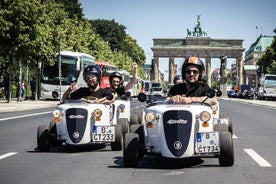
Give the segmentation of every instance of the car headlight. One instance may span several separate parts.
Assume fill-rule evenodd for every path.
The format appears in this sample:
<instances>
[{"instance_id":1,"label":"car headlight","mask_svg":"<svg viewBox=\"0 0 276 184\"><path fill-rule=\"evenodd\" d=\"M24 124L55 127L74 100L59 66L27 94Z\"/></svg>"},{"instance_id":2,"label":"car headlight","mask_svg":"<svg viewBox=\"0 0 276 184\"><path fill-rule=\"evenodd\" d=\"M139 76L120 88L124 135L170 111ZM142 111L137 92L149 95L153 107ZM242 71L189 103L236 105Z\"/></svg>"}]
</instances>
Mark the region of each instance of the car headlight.
<instances>
[{"instance_id":1,"label":"car headlight","mask_svg":"<svg viewBox=\"0 0 276 184\"><path fill-rule=\"evenodd\" d=\"M120 104L118 108L119 108L121 113L123 113L125 109L125 105L124 104Z\"/></svg>"},{"instance_id":2,"label":"car headlight","mask_svg":"<svg viewBox=\"0 0 276 184\"><path fill-rule=\"evenodd\" d=\"M156 119L154 114L150 112L151 113L147 113L145 116L145 118L146 122L150 123L154 121L156 120L154 119Z\"/></svg>"},{"instance_id":3,"label":"car headlight","mask_svg":"<svg viewBox=\"0 0 276 184\"><path fill-rule=\"evenodd\" d=\"M60 120L61 115L61 111L59 110L54 110L52 114L54 118L55 123L56 122L59 122Z\"/></svg>"},{"instance_id":4,"label":"car headlight","mask_svg":"<svg viewBox=\"0 0 276 184\"><path fill-rule=\"evenodd\" d=\"M95 111L94 109L93 115L97 118L101 117L102 115L102 111L100 109L96 109Z\"/></svg>"},{"instance_id":5,"label":"car headlight","mask_svg":"<svg viewBox=\"0 0 276 184\"><path fill-rule=\"evenodd\" d=\"M56 118L60 116L61 114L60 110L54 110L53 113L52 113L54 118Z\"/></svg>"},{"instance_id":6,"label":"car headlight","mask_svg":"<svg viewBox=\"0 0 276 184\"><path fill-rule=\"evenodd\" d=\"M211 114L209 112L205 111L204 111L200 113L200 120L204 122L208 122L210 120L211 116Z\"/></svg>"}]
</instances>

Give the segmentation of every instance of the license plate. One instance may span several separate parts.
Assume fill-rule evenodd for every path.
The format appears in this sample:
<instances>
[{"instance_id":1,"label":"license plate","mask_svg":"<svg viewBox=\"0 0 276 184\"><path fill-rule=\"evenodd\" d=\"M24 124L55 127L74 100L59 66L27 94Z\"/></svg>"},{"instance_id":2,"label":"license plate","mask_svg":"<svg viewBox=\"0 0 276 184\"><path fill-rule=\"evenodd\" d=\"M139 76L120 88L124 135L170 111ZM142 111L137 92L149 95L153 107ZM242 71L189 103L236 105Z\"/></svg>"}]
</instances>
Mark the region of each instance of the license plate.
<instances>
[{"instance_id":1,"label":"license plate","mask_svg":"<svg viewBox=\"0 0 276 184\"><path fill-rule=\"evenodd\" d=\"M220 151L219 146L219 137L218 132L206 132L202 133L197 133L196 136L196 153L211 153L218 152Z\"/></svg>"},{"instance_id":2,"label":"license plate","mask_svg":"<svg viewBox=\"0 0 276 184\"><path fill-rule=\"evenodd\" d=\"M93 126L92 138L94 142L114 142L115 140L115 127L113 126Z\"/></svg>"}]
</instances>

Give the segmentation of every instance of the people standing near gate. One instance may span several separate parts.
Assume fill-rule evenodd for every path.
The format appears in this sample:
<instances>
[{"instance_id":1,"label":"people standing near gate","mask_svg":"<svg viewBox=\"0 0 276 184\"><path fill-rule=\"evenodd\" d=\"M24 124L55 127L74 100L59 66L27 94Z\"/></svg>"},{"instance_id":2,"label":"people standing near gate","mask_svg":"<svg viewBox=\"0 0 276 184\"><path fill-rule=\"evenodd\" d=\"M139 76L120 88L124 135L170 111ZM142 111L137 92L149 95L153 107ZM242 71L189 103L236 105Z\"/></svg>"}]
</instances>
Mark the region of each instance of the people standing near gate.
<instances>
[{"instance_id":1,"label":"people standing near gate","mask_svg":"<svg viewBox=\"0 0 276 184\"><path fill-rule=\"evenodd\" d=\"M26 91L27 85L27 83L23 80L22 79L21 86L21 91L20 96L21 94L21 100L24 100L24 96Z\"/></svg>"}]
</instances>

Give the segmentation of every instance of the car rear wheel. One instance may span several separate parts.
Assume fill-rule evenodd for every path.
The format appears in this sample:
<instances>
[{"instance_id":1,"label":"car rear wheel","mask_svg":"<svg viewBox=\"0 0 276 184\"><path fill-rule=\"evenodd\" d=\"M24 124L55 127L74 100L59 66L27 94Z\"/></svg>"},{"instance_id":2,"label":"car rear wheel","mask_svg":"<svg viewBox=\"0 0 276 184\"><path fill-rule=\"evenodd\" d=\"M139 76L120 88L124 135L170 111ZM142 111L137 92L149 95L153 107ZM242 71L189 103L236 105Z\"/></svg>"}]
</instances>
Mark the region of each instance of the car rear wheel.
<instances>
[{"instance_id":1,"label":"car rear wheel","mask_svg":"<svg viewBox=\"0 0 276 184\"><path fill-rule=\"evenodd\" d=\"M219 161L220 166L232 166L234 163L234 152L233 141L231 133L227 131L228 132L221 132L219 133L220 149L220 154L218 159Z\"/></svg>"},{"instance_id":2,"label":"car rear wheel","mask_svg":"<svg viewBox=\"0 0 276 184\"><path fill-rule=\"evenodd\" d=\"M137 110L133 111L133 112L130 116L130 123L131 125L136 124L141 124L142 122L142 114L141 110Z\"/></svg>"},{"instance_id":3,"label":"car rear wheel","mask_svg":"<svg viewBox=\"0 0 276 184\"><path fill-rule=\"evenodd\" d=\"M125 133L128 133L130 128L129 127L129 123L127 118L122 118L118 120L118 124L120 124L122 128L122 132L124 136Z\"/></svg>"},{"instance_id":4,"label":"car rear wheel","mask_svg":"<svg viewBox=\"0 0 276 184\"><path fill-rule=\"evenodd\" d=\"M50 149L49 133L48 128L46 125L42 125L38 127L37 136L37 145L38 151L49 151Z\"/></svg>"},{"instance_id":5,"label":"car rear wheel","mask_svg":"<svg viewBox=\"0 0 276 184\"><path fill-rule=\"evenodd\" d=\"M115 125L115 141L113 142L111 142L111 150L114 151L118 151L122 150L123 146L123 141L124 143L123 139L122 126L120 124L116 124L118 125Z\"/></svg>"},{"instance_id":6,"label":"car rear wheel","mask_svg":"<svg viewBox=\"0 0 276 184\"><path fill-rule=\"evenodd\" d=\"M139 160L138 156L138 152L139 142L138 134L134 133L128 133L126 134L125 135L125 139L123 152L123 156L124 166L127 167L137 167L138 165Z\"/></svg>"},{"instance_id":7,"label":"car rear wheel","mask_svg":"<svg viewBox=\"0 0 276 184\"><path fill-rule=\"evenodd\" d=\"M228 125L226 124L215 124L214 126L214 130L220 132L228 131Z\"/></svg>"},{"instance_id":8,"label":"car rear wheel","mask_svg":"<svg viewBox=\"0 0 276 184\"><path fill-rule=\"evenodd\" d=\"M232 118L229 118L228 121L228 130L231 134L232 136L233 134L233 127Z\"/></svg>"}]
</instances>

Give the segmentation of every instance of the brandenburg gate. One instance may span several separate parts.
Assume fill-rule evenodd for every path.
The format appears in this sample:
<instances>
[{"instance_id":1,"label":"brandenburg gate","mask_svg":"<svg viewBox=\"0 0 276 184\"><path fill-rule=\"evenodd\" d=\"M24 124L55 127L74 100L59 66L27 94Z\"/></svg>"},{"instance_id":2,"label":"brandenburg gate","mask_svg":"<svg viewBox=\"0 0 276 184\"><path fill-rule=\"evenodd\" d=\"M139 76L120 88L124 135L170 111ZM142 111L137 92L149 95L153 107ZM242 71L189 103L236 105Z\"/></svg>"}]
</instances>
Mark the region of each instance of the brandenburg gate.
<instances>
[{"instance_id":1,"label":"brandenburg gate","mask_svg":"<svg viewBox=\"0 0 276 184\"><path fill-rule=\"evenodd\" d=\"M208 85L211 86L211 58L218 58L223 55L228 58L232 58L236 59L237 75L238 79L242 79L242 56L245 49L241 47L243 40L235 39L214 39L207 36L207 32L201 30L199 17L198 15L196 25L193 31L189 31L187 28L187 37L183 39L167 39L159 38L153 39L153 47L151 48L153 52L153 58L152 62L153 68L153 80L158 82L159 70L159 58L169 58L168 70L169 72L169 83L173 83L175 62L174 61L175 58L186 58L190 56L196 56L200 58L204 61L205 59L205 73ZM238 80L240 85L241 80Z\"/></svg>"}]
</instances>

